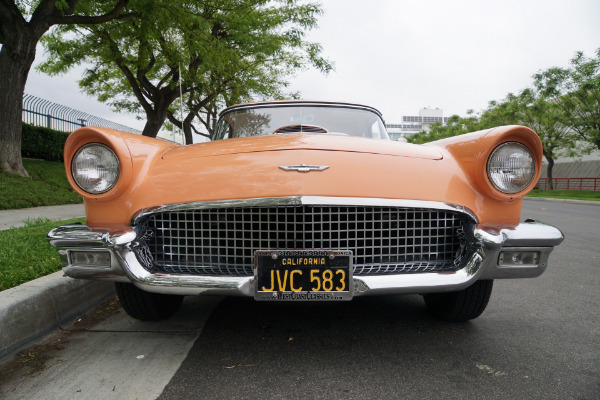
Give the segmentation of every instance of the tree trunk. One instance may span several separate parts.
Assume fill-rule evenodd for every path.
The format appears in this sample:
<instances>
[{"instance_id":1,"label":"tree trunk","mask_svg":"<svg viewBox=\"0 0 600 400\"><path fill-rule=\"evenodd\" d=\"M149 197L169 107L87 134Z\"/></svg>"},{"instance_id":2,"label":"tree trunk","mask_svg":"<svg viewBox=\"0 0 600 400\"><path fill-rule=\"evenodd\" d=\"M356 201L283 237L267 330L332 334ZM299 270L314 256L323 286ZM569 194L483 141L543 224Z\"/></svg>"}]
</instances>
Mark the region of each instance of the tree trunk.
<instances>
[{"instance_id":1,"label":"tree trunk","mask_svg":"<svg viewBox=\"0 0 600 400\"><path fill-rule=\"evenodd\" d=\"M146 123L141 135L156 138L168 115L168 108L178 96L179 90L172 90L168 88L164 88L161 90L155 92L155 99L153 102L154 106L150 112L146 108Z\"/></svg>"},{"instance_id":2,"label":"tree trunk","mask_svg":"<svg viewBox=\"0 0 600 400\"><path fill-rule=\"evenodd\" d=\"M164 102L155 105L152 113L146 113L146 123L141 135L156 138L164 122L167 117L168 104L164 106Z\"/></svg>"},{"instance_id":3,"label":"tree trunk","mask_svg":"<svg viewBox=\"0 0 600 400\"><path fill-rule=\"evenodd\" d=\"M183 131L186 145L193 144L192 127L192 121L194 116L190 113L184 120L183 125ZM189 118L190 114L192 118Z\"/></svg>"},{"instance_id":4,"label":"tree trunk","mask_svg":"<svg viewBox=\"0 0 600 400\"><path fill-rule=\"evenodd\" d=\"M15 46L3 44L0 54L0 169L7 172L27 177L28 173L23 167L21 155L23 95L28 74L35 57L35 47L38 40L31 40L26 34L21 36Z\"/></svg>"},{"instance_id":5,"label":"tree trunk","mask_svg":"<svg viewBox=\"0 0 600 400\"><path fill-rule=\"evenodd\" d=\"M553 158L546 155L546 158L548 162L547 171L548 186L548 190L554 190L553 179L553 172L554 160Z\"/></svg>"},{"instance_id":6,"label":"tree trunk","mask_svg":"<svg viewBox=\"0 0 600 400\"><path fill-rule=\"evenodd\" d=\"M146 123L142 132L142 135L151 137L156 138L159 131L163 124L165 118L160 119L160 116L153 114L151 115L147 113L146 116L147 118Z\"/></svg>"},{"instance_id":7,"label":"tree trunk","mask_svg":"<svg viewBox=\"0 0 600 400\"><path fill-rule=\"evenodd\" d=\"M36 46L42 36L55 24L89 23L94 24L105 22L121 16L121 11L127 6L128 0L119 0L113 10L106 14L97 16L72 16L77 0L61 2L60 7L56 0L32 2L31 9L32 13L31 18L25 19L17 6L20 2L13 2L1 0L0 5L0 37L2 41L2 46L0 50L0 170L24 176L28 175L22 164L21 151L22 129L22 109L24 89L30 69L35 59L36 51Z\"/></svg>"}]
</instances>

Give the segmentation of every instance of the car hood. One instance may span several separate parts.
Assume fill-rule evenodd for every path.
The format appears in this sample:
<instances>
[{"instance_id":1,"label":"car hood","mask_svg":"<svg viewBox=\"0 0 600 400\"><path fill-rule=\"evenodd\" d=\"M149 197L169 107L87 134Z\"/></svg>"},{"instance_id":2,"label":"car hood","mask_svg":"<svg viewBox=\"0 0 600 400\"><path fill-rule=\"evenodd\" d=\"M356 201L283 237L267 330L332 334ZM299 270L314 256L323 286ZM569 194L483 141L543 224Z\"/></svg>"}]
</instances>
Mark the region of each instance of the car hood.
<instances>
[{"instance_id":1,"label":"car hood","mask_svg":"<svg viewBox=\"0 0 600 400\"><path fill-rule=\"evenodd\" d=\"M435 148L387 140L320 134L285 134L220 140L192 145L172 148L162 155L162 159L185 159L224 155L291 150L312 150L335 151L376 154L434 160L439 160L443 158L442 152Z\"/></svg>"},{"instance_id":2,"label":"car hood","mask_svg":"<svg viewBox=\"0 0 600 400\"><path fill-rule=\"evenodd\" d=\"M486 163L491 151L503 142L514 141L526 143L536 156L538 171L541 166L542 146L538 136L526 127L507 126L445 139L421 146L398 142L332 135L291 134L223 140L190 146L181 146L161 140L104 128L82 128L70 135L65 146L65 162L68 166L78 148L87 143L99 143L107 145L119 156L120 176L116 185L106 194L94 195L81 191L68 173L70 184L85 198L87 223L97 226L126 226L137 213L163 205L248 199L308 196L330 198L364 198L433 201L463 206L475 213L480 224L515 224L519 222L522 195L511 197L494 196L486 179ZM294 168L304 164L314 169Z\"/></svg>"}]
</instances>

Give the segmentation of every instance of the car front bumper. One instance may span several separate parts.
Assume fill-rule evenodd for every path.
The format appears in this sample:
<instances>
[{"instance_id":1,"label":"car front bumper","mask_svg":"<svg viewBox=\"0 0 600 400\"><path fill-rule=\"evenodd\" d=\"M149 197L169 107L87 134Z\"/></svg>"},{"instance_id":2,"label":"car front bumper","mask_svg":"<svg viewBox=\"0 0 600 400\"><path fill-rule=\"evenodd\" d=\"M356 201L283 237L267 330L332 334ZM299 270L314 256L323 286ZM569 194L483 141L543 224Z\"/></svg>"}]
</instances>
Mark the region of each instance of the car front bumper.
<instances>
[{"instance_id":1,"label":"car front bumper","mask_svg":"<svg viewBox=\"0 0 600 400\"><path fill-rule=\"evenodd\" d=\"M438 272L354 276L354 296L377 294L422 293L431 293L460 290L481 279L504 279L537 277L545 271L551 251L563 241L564 237L558 228L536 221L528 220L511 229L485 229L473 227L474 244L468 257L459 270L451 272ZM190 295L209 294L255 296L255 278L251 276L215 276L157 273L150 273L140 262L134 249L139 237L130 225L108 232L76 224L57 227L48 233L48 241L59 250L66 275L75 278L108 280L120 282L131 282L145 291L169 294ZM402 201L404 205L458 210L474 219L471 212L460 207L442 203L428 202ZM324 202L325 198L295 198L294 201L305 202L315 201ZM195 207L211 207L215 205L203 203ZM379 203L381 199L369 199L373 203ZM89 255L98 255L97 259L89 259Z\"/></svg>"},{"instance_id":2,"label":"car front bumper","mask_svg":"<svg viewBox=\"0 0 600 400\"><path fill-rule=\"evenodd\" d=\"M368 276L354 276L354 296L371 294L414 293L427 293L459 290L469 286L477 279L501 279L537 277L545 271L549 256L554 247L562 242L563 236L559 230L551 226L538 222L527 222L519 224L515 229L503 229L498 232L476 229L475 236L484 244L478 251L474 252L464 267L458 271L450 273L426 273ZM204 276L173 274L153 274L144 269L129 245L135 240L136 234L131 230L111 235L107 233L95 232L85 225L65 225L53 229L48 235L49 242L58 248L66 275L75 278L108 280L126 282L132 282L142 289L153 292L184 295L217 294L254 296L254 277L236 277ZM73 252L106 252L110 254L110 265L95 266L78 264L72 259ZM500 253L505 252L526 252L539 252L536 264L499 265Z\"/></svg>"}]
</instances>

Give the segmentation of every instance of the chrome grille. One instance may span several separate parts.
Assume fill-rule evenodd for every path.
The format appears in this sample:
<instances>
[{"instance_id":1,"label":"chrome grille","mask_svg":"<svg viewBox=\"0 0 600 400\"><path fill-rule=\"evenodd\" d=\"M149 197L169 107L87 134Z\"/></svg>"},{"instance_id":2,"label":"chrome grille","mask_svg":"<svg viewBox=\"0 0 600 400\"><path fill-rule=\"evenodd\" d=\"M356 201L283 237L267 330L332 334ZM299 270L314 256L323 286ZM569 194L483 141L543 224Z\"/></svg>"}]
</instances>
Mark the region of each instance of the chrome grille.
<instances>
[{"instance_id":1,"label":"chrome grille","mask_svg":"<svg viewBox=\"0 0 600 400\"><path fill-rule=\"evenodd\" d=\"M428 209L415 209L384 207L287 205L268 207L220 208L167 212L146 216L137 227L146 246L140 247L149 250L153 261L146 263L148 269L155 272L213 275L251 276L253 272L254 250L299 249L342 249L353 250L354 275L376 275L398 273L433 272L456 271L460 266L461 254L467 246L464 241L463 216L457 212Z\"/></svg>"}]
</instances>

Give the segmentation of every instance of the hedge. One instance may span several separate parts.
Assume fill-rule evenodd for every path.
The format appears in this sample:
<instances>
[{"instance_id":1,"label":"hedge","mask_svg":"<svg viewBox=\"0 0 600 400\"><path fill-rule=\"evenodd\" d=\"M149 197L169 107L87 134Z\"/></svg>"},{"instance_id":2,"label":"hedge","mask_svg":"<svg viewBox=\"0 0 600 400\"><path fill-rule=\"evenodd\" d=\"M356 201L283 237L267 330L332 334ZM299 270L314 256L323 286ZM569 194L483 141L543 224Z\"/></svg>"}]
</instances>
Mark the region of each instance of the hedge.
<instances>
[{"instance_id":1,"label":"hedge","mask_svg":"<svg viewBox=\"0 0 600 400\"><path fill-rule=\"evenodd\" d=\"M62 161L64 145L69 133L54 130L47 128L35 126L23 123L22 126L22 157L35 158L53 161Z\"/></svg>"}]
</instances>

